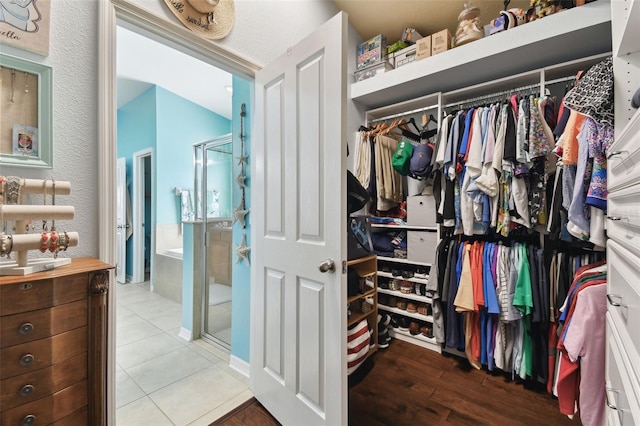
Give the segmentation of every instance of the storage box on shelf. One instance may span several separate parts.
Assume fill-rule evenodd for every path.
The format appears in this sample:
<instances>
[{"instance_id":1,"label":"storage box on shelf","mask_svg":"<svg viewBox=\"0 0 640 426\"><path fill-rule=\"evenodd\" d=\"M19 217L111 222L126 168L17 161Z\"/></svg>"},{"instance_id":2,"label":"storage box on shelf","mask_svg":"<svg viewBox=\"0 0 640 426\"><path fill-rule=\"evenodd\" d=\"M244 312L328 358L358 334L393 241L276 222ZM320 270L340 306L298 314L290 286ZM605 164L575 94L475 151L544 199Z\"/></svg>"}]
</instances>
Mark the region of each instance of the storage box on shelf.
<instances>
[{"instance_id":1,"label":"storage box on shelf","mask_svg":"<svg viewBox=\"0 0 640 426\"><path fill-rule=\"evenodd\" d=\"M596 1L576 8L551 15L539 20L473 42L419 61L368 80L353 84L350 89L352 99L369 108L375 108L404 101L440 91L445 92L501 78L563 62L611 51L612 3L624 8L623 2Z\"/></svg>"}]
</instances>

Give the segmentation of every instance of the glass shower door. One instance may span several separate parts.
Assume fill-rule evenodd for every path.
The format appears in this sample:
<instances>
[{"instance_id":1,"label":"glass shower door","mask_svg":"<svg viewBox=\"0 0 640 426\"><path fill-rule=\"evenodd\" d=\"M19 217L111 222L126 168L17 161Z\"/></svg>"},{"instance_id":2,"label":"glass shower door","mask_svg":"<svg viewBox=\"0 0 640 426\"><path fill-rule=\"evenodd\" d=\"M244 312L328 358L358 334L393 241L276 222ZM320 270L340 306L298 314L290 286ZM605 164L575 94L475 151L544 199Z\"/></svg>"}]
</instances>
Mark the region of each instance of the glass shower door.
<instances>
[{"instance_id":1,"label":"glass shower door","mask_svg":"<svg viewBox=\"0 0 640 426\"><path fill-rule=\"evenodd\" d=\"M231 134L196 146L196 166L200 162L201 166L195 168L200 171L200 179L196 178L196 193L199 197L198 219L203 219L202 223L204 247L202 258L203 303L202 308L202 337L229 349L231 344L232 265L232 234L233 156Z\"/></svg>"}]
</instances>

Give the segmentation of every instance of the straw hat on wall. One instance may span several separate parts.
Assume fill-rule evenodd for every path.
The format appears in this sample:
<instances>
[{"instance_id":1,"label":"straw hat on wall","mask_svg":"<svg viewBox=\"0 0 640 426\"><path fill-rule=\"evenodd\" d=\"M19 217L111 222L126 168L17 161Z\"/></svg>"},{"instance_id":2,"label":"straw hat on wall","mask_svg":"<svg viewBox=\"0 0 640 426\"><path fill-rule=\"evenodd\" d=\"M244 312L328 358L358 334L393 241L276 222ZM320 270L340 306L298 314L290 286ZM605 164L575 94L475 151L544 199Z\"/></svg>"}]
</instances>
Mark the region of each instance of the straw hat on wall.
<instances>
[{"instance_id":1,"label":"straw hat on wall","mask_svg":"<svg viewBox=\"0 0 640 426\"><path fill-rule=\"evenodd\" d=\"M228 35L232 28L234 23L235 13L235 8L233 0L164 0L166 5L177 18L188 28L198 34L206 38L213 39L220 39Z\"/></svg>"}]
</instances>

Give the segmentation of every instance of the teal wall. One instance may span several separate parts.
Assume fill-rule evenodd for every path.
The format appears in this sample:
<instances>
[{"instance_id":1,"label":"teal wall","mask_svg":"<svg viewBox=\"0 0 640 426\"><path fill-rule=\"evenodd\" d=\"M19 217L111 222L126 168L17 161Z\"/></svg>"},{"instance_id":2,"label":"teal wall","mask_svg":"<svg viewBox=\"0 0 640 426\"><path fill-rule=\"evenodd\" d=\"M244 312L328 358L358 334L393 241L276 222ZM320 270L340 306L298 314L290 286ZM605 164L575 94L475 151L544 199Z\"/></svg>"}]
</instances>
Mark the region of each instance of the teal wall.
<instances>
[{"instance_id":1,"label":"teal wall","mask_svg":"<svg viewBox=\"0 0 640 426\"><path fill-rule=\"evenodd\" d=\"M175 193L175 187L194 189L193 145L229 133L231 129L231 122L225 118L199 106L164 89L158 87L157 96L157 124L158 148L155 160L156 193L154 195L158 209L156 218L157 224L171 224L180 223L180 199Z\"/></svg>"},{"instance_id":2,"label":"teal wall","mask_svg":"<svg viewBox=\"0 0 640 426\"><path fill-rule=\"evenodd\" d=\"M126 176L127 186L131 195L132 174L133 170L132 163L133 154L144 149L152 148L155 153L157 140L156 127L156 87L152 87L122 107L117 112L117 156L126 158ZM126 275L131 276L133 260L132 249L132 237L127 241L126 254ZM144 223L147 226L153 226L154 221Z\"/></svg>"},{"instance_id":3,"label":"teal wall","mask_svg":"<svg viewBox=\"0 0 640 426\"><path fill-rule=\"evenodd\" d=\"M244 230L238 222L233 225L233 242L234 254L233 258L232 317L232 347L231 351L232 355L249 363L250 359L250 295L251 285L250 268L244 261L236 264L235 248L241 244L243 234L246 235L246 245L251 247L250 233L251 229L252 213L245 217L247 225ZM248 163L245 167L245 174L247 187L245 191L245 208L250 210L251 186L250 169L249 165L252 159L250 155L251 149L251 135L252 119L251 115L252 95L252 84L234 75L233 80L233 117L232 121L233 131L234 157L240 156L241 141L239 136L241 132L240 112L242 103L246 104L246 116L244 122L245 146L244 145L245 155L249 156ZM236 182L233 186L234 190L234 208L240 204L242 194L239 186ZM241 169L237 161L234 161L234 178L241 174ZM251 260L252 253L248 252Z\"/></svg>"},{"instance_id":4,"label":"teal wall","mask_svg":"<svg viewBox=\"0 0 640 426\"><path fill-rule=\"evenodd\" d=\"M153 151L152 166L154 177L152 191L152 211L156 215L151 217L151 230L157 224L180 224L180 199L175 193L175 188L194 188L193 144L214 138L229 133L231 129L231 121L172 93L158 86L153 86L142 94L119 109L117 113L118 127L118 137L117 156L126 158L127 170L127 181L130 189L132 178L132 157L135 152L151 147ZM127 275L132 275L132 239L127 242Z\"/></svg>"}]
</instances>

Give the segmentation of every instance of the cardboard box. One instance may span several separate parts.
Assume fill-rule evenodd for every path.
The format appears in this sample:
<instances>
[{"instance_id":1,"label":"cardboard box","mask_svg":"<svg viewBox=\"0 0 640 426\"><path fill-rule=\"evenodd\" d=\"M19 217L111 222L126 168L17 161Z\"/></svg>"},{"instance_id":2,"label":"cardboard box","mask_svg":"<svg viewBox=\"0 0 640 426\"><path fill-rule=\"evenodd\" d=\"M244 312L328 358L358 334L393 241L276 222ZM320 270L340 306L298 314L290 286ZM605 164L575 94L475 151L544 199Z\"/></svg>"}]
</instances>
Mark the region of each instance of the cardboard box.
<instances>
[{"instance_id":1,"label":"cardboard box","mask_svg":"<svg viewBox=\"0 0 640 426\"><path fill-rule=\"evenodd\" d=\"M417 40L421 39L423 36L414 29L412 28L405 28L401 39L405 42L409 44L415 44Z\"/></svg>"},{"instance_id":2,"label":"cardboard box","mask_svg":"<svg viewBox=\"0 0 640 426\"><path fill-rule=\"evenodd\" d=\"M393 57L395 69L412 62L416 60L416 49L417 49L416 45L412 45L393 54L394 58Z\"/></svg>"},{"instance_id":3,"label":"cardboard box","mask_svg":"<svg viewBox=\"0 0 640 426\"><path fill-rule=\"evenodd\" d=\"M431 35L424 37L416 42L417 51L416 52L416 60L420 60L431 56L432 48L432 39Z\"/></svg>"},{"instance_id":4,"label":"cardboard box","mask_svg":"<svg viewBox=\"0 0 640 426\"><path fill-rule=\"evenodd\" d=\"M450 31L447 29L440 31L431 35L432 41L432 55L435 55L451 49L451 43L452 37Z\"/></svg>"},{"instance_id":5,"label":"cardboard box","mask_svg":"<svg viewBox=\"0 0 640 426\"><path fill-rule=\"evenodd\" d=\"M386 61L387 53L387 41L385 35L380 34L359 45L357 49L357 65L356 69L360 70L380 63Z\"/></svg>"}]
</instances>

